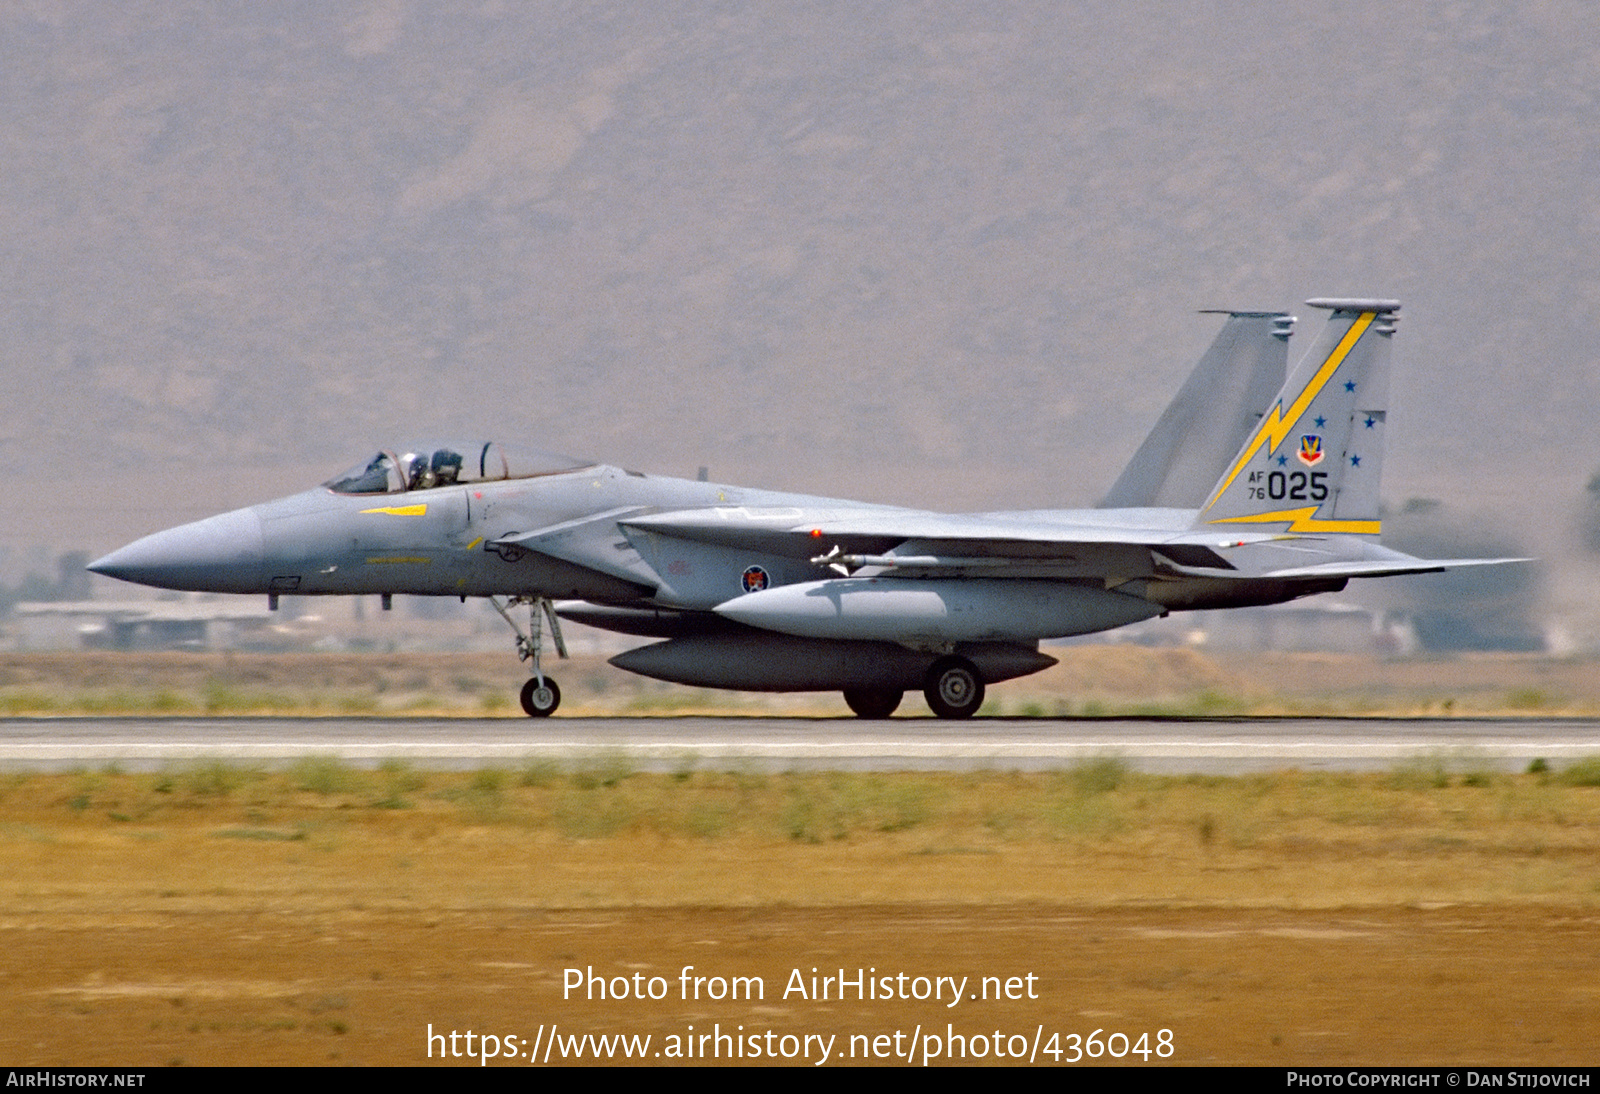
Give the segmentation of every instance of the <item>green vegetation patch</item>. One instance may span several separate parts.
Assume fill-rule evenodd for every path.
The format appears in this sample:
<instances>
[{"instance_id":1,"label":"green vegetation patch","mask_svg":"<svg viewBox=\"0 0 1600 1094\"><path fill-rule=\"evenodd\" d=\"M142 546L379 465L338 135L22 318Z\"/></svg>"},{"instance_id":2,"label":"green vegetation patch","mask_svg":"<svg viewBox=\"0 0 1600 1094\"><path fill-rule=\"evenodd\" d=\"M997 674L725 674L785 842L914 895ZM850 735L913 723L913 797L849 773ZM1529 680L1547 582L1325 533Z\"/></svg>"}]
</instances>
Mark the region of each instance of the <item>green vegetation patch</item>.
<instances>
[{"instance_id":1,"label":"green vegetation patch","mask_svg":"<svg viewBox=\"0 0 1600 1094\"><path fill-rule=\"evenodd\" d=\"M1591 757L1580 761L1569 767L1560 774L1559 781L1564 785L1574 787L1600 787L1600 757Z\"/></svg>"},{"instance_id":2,"label":"green vegetation patch","mask_svg":"<svg viewBox=\"0 0 1600 1094\"><path fill-rule=\"evenodd\" d=\"M971 855L1026 844L1062 844L1139 855L1164 847L1288 856L1296 861L1333 855L1532 856L1600 868L1600 849L1590 835L1600 824L1600 756L1555 772L1499 773L1470 756L1430 756L1381 773L1286 772L1236 777L1147 775L1110 756L1051 772L748 772L639 773L618 757L596 757L565 770L548 763L460 772L422 771L400 761L365 770L331 757L309 757L277 771L210 760L153 774L107 771L11 777L0 784L0 839L103 824L133 838L160 832L162 824L196 825L211 838L266 843L337 840L353 826L421 825L424 833L457 823L587 842L631 835L666 840L739 840L808 845L887 842L909 855L950 847Z\"/></svg>"},{"instance_id":3,"label":"green vegetation patch","mask_svg":"<svg viewBox=\"0 0 1600 1094\"><path fill-rule=\"evenodd\" d=\"M296 789L326 796L351 793L363 788L371 779L367 773L359 771L340 759L329 756L310 756L295 762L288 770L287 775Z\"/></svg>"},{"instance_id":4,"label":"green vegetation patch","mask_svg":"<svg viewBox=\"0 0 1600 1094\"><path fill-rule=\"evenodd\" d=\"M219 830L213 833L216 838L272 842L299 842L308 838L304 829L285 830L261 828L231 828Z\"/></svg>"}]
</instances>

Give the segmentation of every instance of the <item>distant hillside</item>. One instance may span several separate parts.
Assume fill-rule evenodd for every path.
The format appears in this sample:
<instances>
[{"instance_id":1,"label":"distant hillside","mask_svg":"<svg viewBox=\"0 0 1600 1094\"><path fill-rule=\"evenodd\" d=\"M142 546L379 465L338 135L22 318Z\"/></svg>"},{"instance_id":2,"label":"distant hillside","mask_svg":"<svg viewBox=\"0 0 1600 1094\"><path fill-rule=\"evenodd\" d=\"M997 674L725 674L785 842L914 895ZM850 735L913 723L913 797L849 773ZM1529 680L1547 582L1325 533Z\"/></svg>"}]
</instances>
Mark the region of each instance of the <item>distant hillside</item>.
<instances>
[{"instance_id":1,"label":"distant hillside","mask_svg":"<svg viewBox=\"0 0 1600 1094\"><path fill-rule=\"evenodd\" d=\"M0 362L9 388L3 450L16 496L63 473L92 476L107 493L75 493L44 519L117 539L104 505L134 484L242 493L243 476L286 466L340 468L380 441L423 434L492 435L677 472L948 507L1090 502L1104 489L1216 327L1201 306L1292 306L1311 293L1390 294L1404 299L1391 474L1439 491L1565 505L1600 460L1592 416L1600 397L1600 189L1600 14L1587 3L1484 0L1357 7L1316 3L989 5L902 2L807 4L406 3L221 5L193 2L40 0L0 10L1 226Z\"/></svg>"}]
</instances>

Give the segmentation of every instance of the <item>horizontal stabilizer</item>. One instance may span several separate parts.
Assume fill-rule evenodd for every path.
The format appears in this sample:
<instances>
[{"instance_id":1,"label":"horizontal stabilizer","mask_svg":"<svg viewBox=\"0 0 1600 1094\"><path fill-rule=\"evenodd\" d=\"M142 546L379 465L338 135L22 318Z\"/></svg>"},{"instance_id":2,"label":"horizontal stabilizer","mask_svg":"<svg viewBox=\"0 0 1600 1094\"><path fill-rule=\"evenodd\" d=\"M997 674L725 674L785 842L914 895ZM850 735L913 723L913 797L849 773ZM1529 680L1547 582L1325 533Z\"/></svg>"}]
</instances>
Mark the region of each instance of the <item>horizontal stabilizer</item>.
<instances>
[{"instance_id":1,"label":"horizontal stabilizer","mask_svg":"<svg viewBox=\"0 0 1600 1094\"><path fill-rule=\"evenodd\" d=\"M1495 558L1491 559L1414 559L1410 560L1334 562L1270 571L1259 576L1271 579L1313 579L1333 577L1365 578L1442 572L1458 568L1530 562L1535 560L1528 558Z\"/></svg>"}]
</instances>

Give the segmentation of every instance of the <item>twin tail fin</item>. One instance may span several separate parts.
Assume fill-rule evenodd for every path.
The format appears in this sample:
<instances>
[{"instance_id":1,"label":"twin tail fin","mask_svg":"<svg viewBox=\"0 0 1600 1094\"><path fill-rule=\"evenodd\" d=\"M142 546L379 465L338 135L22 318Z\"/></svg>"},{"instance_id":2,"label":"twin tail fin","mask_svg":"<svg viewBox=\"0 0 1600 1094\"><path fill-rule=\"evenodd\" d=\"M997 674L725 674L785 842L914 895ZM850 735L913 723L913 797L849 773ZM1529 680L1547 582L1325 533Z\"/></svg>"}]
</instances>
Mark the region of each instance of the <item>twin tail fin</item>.
<instances>
[{"instance_id":1,"label":"twin tail fin","mask_svg":"<svg viewBox=\"0 0 1600 1094\"><path fill-rule=\"evenodd\" d=\"M1375 536L1380 535L1379 491L1386 420L1390 348L1401 304L1395 300L1318 298L1306 303L1331 312L1326 328L1289 375L1277 397L1214 486L1199 515L1196 526L1239 525L1258 531L1278 530L1291 534L1345 534Z\"/></svg>"}]
</instances>

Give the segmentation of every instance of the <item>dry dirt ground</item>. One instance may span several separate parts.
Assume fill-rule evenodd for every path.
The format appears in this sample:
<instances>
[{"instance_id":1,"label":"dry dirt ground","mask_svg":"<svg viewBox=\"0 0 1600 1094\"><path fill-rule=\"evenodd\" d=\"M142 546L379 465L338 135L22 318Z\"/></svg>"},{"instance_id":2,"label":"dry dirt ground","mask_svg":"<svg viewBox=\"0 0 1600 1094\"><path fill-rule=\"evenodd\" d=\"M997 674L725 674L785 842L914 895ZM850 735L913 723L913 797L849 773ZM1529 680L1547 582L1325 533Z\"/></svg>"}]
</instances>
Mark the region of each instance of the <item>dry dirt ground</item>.
<instances>
[{"instance_id":1,"label":"dry dirt ground","mask_svg":"<svg viewBox=\"0 0 1600 1094\"><path fill-rule=\"evenodd\" d=\"M117 916L6 916L2 1057L18 1065L468 1064L469 1030L525 1057L571 1035L650 1035L644 1055L715 1051L684 1038L722 1033L759 1041L721 1042L722 1054L773 1051L817 1063L822 1048L806 1035L833 1036L831 1063L861 1063L873 1051L961 1053L947 1034L966 1036L966 1061L1015 1063L1040 1045L1039 1063L1070 1062L1097 1029L1137 1067L1164 1062L1187 1064L1594 1064L1600 1024L1600 921L1595 912L1533 907L1392 908L1331 911L1133 907L868 905L825 908L366 910L297 914L268 909ZM934 1002L814 999L783 989L844 968L847 980L895 975L968 977L968 995L990 976L997 995L1013 977L1014 1000L964 1000L953 1009ZM668 995L659 1002L562 999L567 968L632 979ZM761 977L764 999L682 1001L680 973L688 965L712 992L716 978Z\"/></svg>"},{"instance_id":2,"label":"dry dirt ground","mask_svg":"<svg viewBox=\"0 0 1600 1094\"><path fill-rule=\"evenodd\" d=\"M489 1043L519 1059L622 1062L623 1045L570 1042L571 1035L649 1035L645 1063L734 1054L735 1062L866 1062L921 1061L1070 1063L1075 1056L1126 1063L1594 1065L1600 1051L1600 787L1481 772L1411 771L1388 777L1277 776L1243 780L1039 777L673 777L533 772L446 776L403 770L361 775L311 764L296 776L208 769L159 775L0 776L0 1062L16 1065L473 1064ZM1363 665L1336 658L1210 660L1187 651L1091 651L1039 678L1021 703L1161 701L1215 707L1277 678L1270 702L1341 709L1375 703L1426 709L1593 709L1600 677L1589 664L1519 659ZM36 704L56 697L227 710L286 695L335 707L459 706L476 714L506 665L457 659L62 656L0 659L0 694ZM618 696L595 665L569 672L571 698L613 710L665 701L649 688ZM662 998L597 1000L563 992L570 969ZM881 998L812 997L812 973L873 980ZM735 978L760 978L760 998L729 998ZM699 998L683 999L685 967L705 978ZM882 998L938 988L941 999ZM956 1007L944 976L967 982Z\"/></svg>"},{"instance_id":3,"label":"dry dirt ground","mask_svg":"<svg viewBox=\"0 0 1600 1094\"><path fill-rule=\"evenodd\" d=\"M830 1063L874 1052L950 1052L949 1033L960 1035L968 1059L1057 1063L1107 1048L1133 1063L1573 1065L1596 1062L1600 1015L1600 788L1540 776L1416 771L1390 775L1173 779L1086 768L1063 774L679 776L596 773L355 771L320 762L273 774L212 767L162 774L15 775L0 779L0 1061L24 1065L467 1063L486 1032L524 1062L598 1051L551 1035L649 1035L645 1059L672 1061L690 1035L757 1036L761 1053L818 1054L812 1036L832 1037ZM839 997L839 973L873 982L877 998ZM712 1040L692 1051L733 1053L756 1043ZM589 975L603 979L605 998L588 998ZM966 985L953 1008L948 977Z\"/></svg>"}]
</instances>

